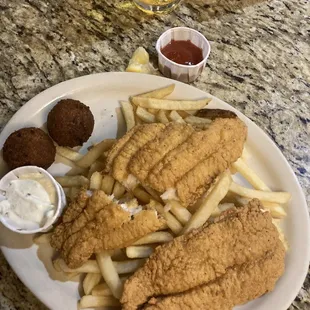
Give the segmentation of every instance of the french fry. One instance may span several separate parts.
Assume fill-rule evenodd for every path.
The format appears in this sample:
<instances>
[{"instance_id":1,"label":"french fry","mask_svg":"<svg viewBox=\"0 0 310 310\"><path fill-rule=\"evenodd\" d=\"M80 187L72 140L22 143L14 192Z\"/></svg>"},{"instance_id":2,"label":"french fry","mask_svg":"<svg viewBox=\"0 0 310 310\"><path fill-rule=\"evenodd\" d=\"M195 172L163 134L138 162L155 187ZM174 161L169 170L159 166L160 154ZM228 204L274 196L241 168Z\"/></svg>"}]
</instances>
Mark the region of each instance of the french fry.
<instances>
[{"instance_id":1,"label":"french fry","mask_svg":"<svg viewBox=\"0 0 310 310\"><path fill-rule=\"evenodd\" d=\"M113 194L116 199L120 199L124 194L126 191L125 187L117 181L116 180L114 186L113 190Z\"/></svg>"},{"instance_id":2,"label":"french fry","mask_svg":"<svg viewBox=\"0 0 310 310\"><path fill-rule=\"evenodd\" d=\"M156 119L155 115L154 115L146 110L146 109L139 107L137 107L136 114L143 122L149 123L153 123L157 120Z\"/></svg>"},{"instance_id":3,"label":"french fry","mask_svg":"<svg viewBox=\"0 0 310 310\"><path fill-rule=\"evenodd\" d=\"M53 265L55 269L55 270L70 273L77 273L81 274L86 273L101 273L99 266L96 260L89 260L86 262L81 266L75 269L72 269L67 266L63 259L57 259L53 261ZM133 260L116 261L112 262L118 274L126 274L135 272L137 269L144 265L145 261L144 259L131 259Z\"/></svg>"},{"instance_id":4,"label":"french fry","mask_svg":"<svg viewBox=\"0 0 310 310\"><path fill-rule=\"evenodd\" d=\"M229 170L231 174L232 175L236 174L238 172L232 165L231 167L230 165Z\"/></svg>"},{"instance_id":5,"label":"french fry","mask_svg":"<svg viewBox=\"0 0 310 310\"><path fill-rule=\"evenodd\" d=\"M171 84L171 85L158 89L145 93L137 95L137 96L138 97L151 98L155 98L160 99L165 97L169 95L173 92L175 88L175 84ZM136 96L132 96L135 97L136 97Z\"/></svg>"},{"instance_id":6,"label":"french fry","mask_svg":"<svg viewBox=\"0 0 310 310\"><path fill-rule=\"evenodd\" d=\"M87 186L89 185L89 181L86 177L82 176L64 176L62 177L55 177L55 179L61 186L66 187L78 187Z\"/></svg>"},{"instance_id":7,"label":"french fry","mask_svg":"<svg viewBox=\"0 0 310 310\"><path fill-rule=\"evenodd\" d=\"M262 204L265 210L269 211L272 217L277 219L281 219L286 217L287 216L286 212L282 206L276 203L271 202L261 201ZM247 204L248 204L251 199L250 198L246 198L238 195L232 194L234 193L229 193L230 195L234 195L234 202L237 206L241 207ZM230 201L232 200L230 197Z\"/></svg>"},{"instance_id":8,"label":"french fry","mask_svg":"<svg viewBox=\"0 0 310 310\"><path fill-rule=\"evenodd\" d=\"M216 217L220 215L221 213L221 211L218 206L216 207L215 208L212 213L211 216L212 217Z\"/></svg>"},{"instance_id":9,"label":"french fry","mask_svg":"<svg viewBox=\"0 0 310 310\"><path fill-rule=\"evenodd\" d=\"M141 202L145 204L148 204L150 202L151 198L151 196L143 189L139 187L136 187L133 191L134 196Z\"/></svg>"},{"instance_id":10,"label":"french fry","mask_svg":"<svg viewBox=\"0 0 310 310\"><path fill-rule=\"evenodd\" d=\"M276 203L271 202L261 201L262 204L265 210L269 211L272 217L278 219L282 219L286 217L287 215L287 214L283 207L280 205ZM250 198L246 198L239 196L235 195L235 203L240 206L246 205L251 199Z\"/></svg>"},{"instance_id":11,"label":"french fry","mask_svg":"<svg viewBox=\"0 0 310 310\"><path fill-rule=\"evenodd\" d=\"M212 121L208 119L204 118L202 118L194 116L188 116L183 120L187 123L193 125L197 125L201 124L206 125L210 124Z\"/></svg>"},{"instance_id":12,"label":"french fry","mask_svg":"<svg viewBox=\"0 0 310 310\"><path fill-rule=\"evenodd\" d=\"M70 188L70 199L71 201L75 200L76 197L80 191L80 188L75 187L71 187L73 188Z\"/></svg>"},{"instance_id":13,"label":"french fry","mask_svg":"<svg viewBox=\"0 0 310 310\"><path fill-rule=\"evenodd\" d=\"M157 121L164 124L169 123L169 120L166 115L164 110L159 110L159 111L156 115L156 117Z\"/></svg>"},{"instance_id":14,"label":"french fry","mask_svg":"<svg viewBox=\"0 0 310 310\"><path fill-rule=\"evenodd\" d=\"M101 189L102 178L102 174L99 172L94 172L91 177L90 180L90 189L93 190L97 190Z\"/></svg>"},{"instance_id":15,"label":"french fry","mask_svg":"<svg viewBox=\"0 0 310 310\"><path fill-rule=\"evenodd\" d=\"M244 146L241 158L246 162L246 161L252 157L251 153L248 151L248 147L246 146Z\"/></svg>"},{"instance_id":16,"label":"french fry","mask_svg":"<svg viewBox=\"0 0 310 310\"><path fill-rule=\"evenodd\" d=\"M277 219L273 219L272 221L274 225L277 229L279 234L279 238L283 244L284 247L287 252L289 248L289 247L288 243L282 230L280 226L280 221L282 220Z\"/></svg>"},{"instance_id":17,"label":"french fry","mask_svg":"<svg viewBox=\"0 0 310 310\"><path fill-rule=\"evenodd\" d=\"M270 192L262 191L246 188L234 182L232 182L230 186L229 191L239 195L243 197L250 198L255 198L259 199L263 201L272 202L282 204L286 203L290 200L291 196L291 194L287 192Z\"/></svg>"},{"instance_id":18,"label":"french fry","mask_svg":"<svg viewBox=\"0 0 310 310\"><path fill-rule=\"evenodd\" d=\"M127 259L126 258L125 250L124 252L123 249L116 249L112 251L110 251L111 257L113 261L115 260L119 261Z\"/></svg>"},{"instance_id":19,"label":"french fry","mask_svg":"<svg viewBox=\"0 0 310 310\"><path fill-rule=\"evenodd\" d=\"M191 212L193 214L199 209L205 199L211 192L214 188L218 181L220 176L219 176L215 178L206 193L201 197L200 197L194 205L190 206L187 208L189 212ZM223 198L226 199L227 195L229 195L229 193Z\"/></svg>"},{"instance_id":20,"label":"french fry","mask_svg":"<svg viewBox=\"0 0 310 310\"><path fill-rule=\"evenodd\" d=\"M156 115L158 112L158 110L156 109L148 109L148 112L156 116Z\"/></svg>"},{"instance_id":21,"label":"french fry","mask_svg":"<svg viewBox=\"0 0 310 310\"><path fill-rule=\"evenodd\" d=\"M173 240L173 236L168 232L164 232L160 231L158 232L154 232L147 235L143 237L134 243L132 244L135 245L153 244L156 243L165 243L170 241Z\"/></svg>"},{"instance_id":22,"label":"french fry","mask_svg":"<svg viewBox=\"0 0 310 310\"><path fill-rule=\"evenodd\" d=\"M136 125L144 124L144 123L137 115L136 113L135 116L135 121Z\"/></svg>"},{"instance_id":23,"label":"french fry","mask_svg":"<svg viewBox=\"0 0 310 310\"><path fill-rule=\"evenodd\" d=\"M179 111L176 111L183 119L191 115L190 113L189 115L189 111L177 110Z\"/></svg>"},{"instance_id":24,"label":"french fry","mask_svg":"<svg viewBox=\"0 0 310 310\"><path fill-rule=\"evenodd\" d=\"M115 267L118 274L126 274L135 272L137 270L145 264L146 260L144 259L133 259L124 261L116 262L118 261L113 262L114 266Z\"/></svg>"},{"instance_id":25,"label":"french fry","mask_svg":"<svg viewBox=\"0 0 310 310\"><path fill-rule=\"evenodd\" d=\"M126 254L128 258L146 258L150 256L154 251L154 250L152 247L148 246L130 246L126 248Z\"/></svg>"},{"instance_id":26,"label":"french fry","mask_svg":"<svg viewBox=\"0 0 310 310\"><path fill-rule=\"evenodd\" d=\"M112 292L111 291L106 283L102 283L97 285L93 288L93 289L91 293L94 296L112 296ZM121 282L124 283L128 278L128 276L124 276L120 278Z\"/></svg>"},{"instance_id":27,"label":"french fry","mask_svg":"<svg viewBox=\"0 0 310 310\"><path fill-rule=\"evenodd\" d=\"M101 190L103 190L107 195L111 195L112 194L115 181L113 177L109 175L104 175L102 179Z\"/></svg>"},{"instance_id":28,"label":"french fry","mask_svg":"<svg viewBox=\"0 0 310 310\"><path fill-rule=\"evenodd\" d=\"M149 205L150 207L154 207L166 220L168 226L175 235L178 235L181 231L183 227L182 226L178 220L169 212L165 212L165 210L163 206L161 204L154 200L152 200Z\"/></svg>"},{"instance_id":29,"label":"french fry","mask_svg":"<svg viewBox=\"0 0 310 310\"><path fill-rule=\"evenodd\" d=\"M95 161L90 167L90 168L88 172L88 178L89 180L94 172L99 172L103 170L105 166L105 164L99 161Z\"/></svg>"},{"instance_id":30,"label":"french fry","mask_svg":"<svg viewBox=\"0 0 310 310\"><path fill-rule=\"evenodd\" d=\"M174 122L181 123L185 123L185 122L178 112L174 111L171 111L169 115L170 120Z\"/></svg>"},{"instance_id":31,"label":"french fry","mask_svg":"<svg viewBox=\"0 0 310 310\"><path fill-rule=\"evenodd\" d=\"M50 242L50 240L52 233L43 233L45 234L36 235L33 239L34 243L38 245L41 244L49 244Z\"/></svg>"},{"instance_id":32,"label":"french fry","mask_svg":"<svg viewBox=\"0 0 310 310\"><path fill-rule=\"evenodd\" d=\"M257 190L271 192L270 188L263 182L260 178L246 163L242 158L239 158L234 164L233 162L233 166L253 187ZM269 211L274 218L283 218L287 215L283 207L275 203L269 202L262 202L265 209Z\"/></svg>"},{"instance_id":33,"label":"french fry","mask_svg":"<svg viewBox=\"0 0 310 310\"><path fill-rule=\"evenodd\" d=\"M159 195L158 192L147 186L143 186L143 187L148 194L150 194L151 198L159 202L162 202L162 200Z\"/></svg>"},{"instance_id":34,"label":"french fry","mask_svg":"<svg viewBox=\"0 0 310 310\"><path fill-rule=\"evenodd\" d=\"M165 110L193 110L200 109L206 106L211 100L212 99L208 98L197 100L172 100L158 99L152 98L136 97L132 97L132 102L136 105L145 108L149 108Z\"/></svg>"},{"instance_id":35,"label":"french fry","mask_svg":"<svg viewBox=\"0 0 310 310\"><path fill-rule=\"evenodd\" d=\"M64 175L68 176L72 176L83 175L87 172L87 169L82 168L75 166L77 167L73 167Z\"/></svg>"},{"instance_id":36,"label":"french fry","mask_svg":"<svg viewBox=\"0 0 310 310\"><path fill-rule=\"evenodd\" d=\"M71 149L66 147L56 146L56 152L63 157L64 157L74 162L80 160L83 156L83 155Z\"/></svg>"},{"instance_id":37,"label":"french fry","mask_svg":"<svg viewBox=\"0 0 310 310\"><path fill-rule=\"evenodd\" d=\"M102 283L97 285L96 285L93 289L91 293L94 296L112 296L112 292L111 291L106 283ZM101 274L100 275L101 277Z\"/></svg>"},{"instance_id":38,"label":"french fry","mask_svg":"<svg viewBox=\"0 0 310 310\"><path fill-rule=\"evenodd\" d=\"M262 201L262 203L264 207L264 209L268 210L273 218L280 219L282 219L286 217L287 215L286 211L284 209L281 205L274 203L270 202Z\"/></svg>"},{"instance_id":39,"label":"french fry","mask_svg":"<svg viewBox=\"0 0 310 310\"><path fill-rule=\"evenodd\" d=\"M52 262L53 264L54 269L58 272L63 272L63 269L61 267L61 259L56 259Z\"/></svg>"},{"instance_id":40,"label":"french fry","mask_svg":"<svg viewBox=\"0 0 310 310\"><path fill-rule=\"evenodd\" d=\"M97 273L88 273L85 277L83 281L83 288L85 295L89 295L92 291L95 286L98 285L102 277L101 274Z\"/></svg>"},{"instance_id":41,"label":"french fry","mask_svg":"<svg viewBox=\"0 0 310 310\"><path fill-rule=\"evenodd\" d=\"M89 308L108 307L119 307L120 305L120 301L111 296L99 296L87 295L82 297L79 303L79 308L82 309Z\"/></svg>"},{"instance_id":42,"label":"french fry","mask_svg":"<svg viewBox=\"0 0 310 310\"><path fill-rule=\"evenodd\" d=\"M255 189L263 191L270 191L270 189L260 178L245 162L242 158L239 158L237 161L232 164L233 168L234 168L251 184Z\"/></svg>"},{"instance_id":43,"label":"french fry","mask_svg":"<svg viewBox=\"0 0 310 310\"><path fill-rule=\"evenodd\" d=\"M76 164L72 161L64 157L57 153L56 154L54 162L55 164L59 163L63 164L72 168L75 168L76 166Z\"/></svg>"},{"instance_id":44,"label":"french fry","mask_svg":"<svg viewBox=\"0 0 310 310\"><path fill-rule=\"evenodd\" d=\"M231 182L231 178L230 173L226 172L221 175L218 181L215 185L213 189L206 197L197 211L193 214L191 218L182 231L181 234L185 234L193 229L200 227L206 222L220 202L226 195L230 187Z\"/></svg>"},{"instance_id":45,"label":"french fry","mask_svg":"<svg viewBox=\"0 0 310 310\"><path fill-rule=\"evenodd\" d=\"M107 139L97 144L87 153L79 160L75 162L76 165L82 168L88 168L105 152L110 149L115 142L115 140L113 139Z\"/></svg>"},{"instance_id":46,"label":"french fry","mask_svg":"<svg viewBox=\"0 0 310 310\"><path fill-rule=\"evenodd\" d=\"M69 268L63 259L57 259L53 261L53 265L55 269L55 270L60 271L71 273L100 273L100 270L98 264L96 260L90 260L86 261L83 265L75 269Z\"/></svg>"},{"instance_id":47,"label":"french fry","mask_svg":"<svg viewBox=\"0 0 310 310\"><path fill-rule=\"evenodd\" d=\"M213 218L214 217L218 216L223 212L231 208L235 207L236 206L232 203L221 203L223 204L219 204L212 213Z\"/></svg>"},{"instance_id":48,"label":"french fry","mask_svg":"<svg viewBox=\"0 0 310 310\"><path fill-rule=\"evenodd\" d=\"M122 101L120 101L124 117L126 122L127 130L128 131L135 126L135 119L134 110L132 105L130 102Z\"/></svg>"},{"instance_id":49,"label":"french fry","mask_svg":"<svg viewBox=\"0 0 310 310\"><path fill-rule=\"evenodd\" d=\"M103 277L103 278L109 287L112 293L115 298L120 299L122 294L123 286L115 267L113 264L111 257L108 252L104 251L96 255L96 257L99 268Z\"/></svg>"},{"instance_id":50,"label":"french fry","mask_svg":"<svg viewBox=\"0 0 310 310\"><path fill-rule=\"evenodd\" d=\"M169 201L168 200L167 204L170 205L170 209L171 213L175 216L180 223L184 225L189 221L192 216L192 214L177 201L173 200Z\"/></svg>"},{"instance_id":51,"label":"french fry","mask_svg":"<svg viewBox=\"0 0 310 310\"><path fill-rule=\"evenodd\" d=\"M66 281L70 281L77 277L78 275L79 277L79 273L64 273L66 280Z\"/></svg>"}]
</instances>

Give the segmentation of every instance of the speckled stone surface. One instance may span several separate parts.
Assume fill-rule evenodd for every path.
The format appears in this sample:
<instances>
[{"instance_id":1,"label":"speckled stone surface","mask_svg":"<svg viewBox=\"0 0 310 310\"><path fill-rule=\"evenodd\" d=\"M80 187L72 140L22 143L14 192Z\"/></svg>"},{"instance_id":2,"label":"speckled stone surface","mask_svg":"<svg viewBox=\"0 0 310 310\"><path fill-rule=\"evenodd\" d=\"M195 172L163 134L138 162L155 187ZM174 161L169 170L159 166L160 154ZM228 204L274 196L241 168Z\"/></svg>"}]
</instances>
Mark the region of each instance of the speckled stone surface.
<instances>
[{"instance_id":1,"label":"speckled stone surface","mask_svg":"<svg viewBox=\"0 0 310 310\"><path fill-rule=\"evenodd\" d=\"M261 2L245 0L194 0L185 2L174 12L169 15L160 17L150 17L136 10L130 1L76 0L55 0L51 1L33 0L0 0L0 127L3 128L13 114L32 97L47 88L65 80L79 76L104 71L124 71L131 54L140 45L146 47L155 61L156 57L154 45L159 35L168 28L175 26L188 26L201 31L211 42L212 50L207 67L198 81L193 84L197 87L205 90L230 103L254 121L272 137L291 164L305 192L309 207L310 199L310 47L310 5L308 0L274 0ZM46 308L21 284L0 253L0 309L31 309L40 310ZM300 292L290 309L310 310L310 274Z\"/></svg>"}]
</instances>

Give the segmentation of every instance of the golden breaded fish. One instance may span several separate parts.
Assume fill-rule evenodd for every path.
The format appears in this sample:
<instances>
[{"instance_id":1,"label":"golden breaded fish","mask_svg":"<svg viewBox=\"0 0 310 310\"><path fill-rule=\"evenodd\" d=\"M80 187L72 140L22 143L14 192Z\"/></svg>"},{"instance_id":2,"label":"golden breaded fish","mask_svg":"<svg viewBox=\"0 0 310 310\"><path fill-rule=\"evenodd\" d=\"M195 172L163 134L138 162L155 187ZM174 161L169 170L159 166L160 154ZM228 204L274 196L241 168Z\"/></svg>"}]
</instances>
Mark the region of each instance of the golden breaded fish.
<instances>
[{"instance_id":1,"label":"golden breaded fish","mask_svg":"<svg viewBox=\"0 0 310 310\"><path fill-rule=\"evenodd\" d=\"M184 207L194 204L209 188L217 176L218 176L228 168L241 156L247 133L247 129L244 123L238 118L228 118L224 119L216 118L207 129L197 130L189 124L169 123L165 125L161 124L150 124L140 125L134 133L129 132L129 138L121 141L122 148L116 156L108 156L108 161L113 163L108 171L112 175L125 186L131 176L138 180L143 186L162 194L169 190L175 190L176 196ZM117 148L118 141L114 147Z\"/></svg>"},{"instance_id":2,"label":"golden breaded fish","mask_svg":"<svg viewBox=\"0 0 310 310\"><path fill-rule=\"evenodd\" d=\"M214 284L221 286L217 291L221 292L225 283L229 289L233 290L235 284L241 285L243 280L243 274L252 272L250 266L255 266L266 263L272 257L270 272L277 271L271 277L272 281L262 281L256 284L263 287L255 294L245 293L245 301L258 296L273 288L276 281L283 272L285 251L276 227L272 224L272 218L269 212L263 212L261 203L257 199L251 201L248 205L237 209L228 210L213 223L209 223L198 229L179 237L168 243L158 247L148 260L145 265L126 281L121 301L124 310L134 310L142 308L150 299L155 306L148 305L150 309L195 309L195 297L198 301L206 302L206 309L220 309L209 303L200 296L199 291L202 287L206 294L206 299L210 297L215 298L216 291L210 291ZM233 303L226 299L225 295L221 295L219 301L225 310L243 301L241 297L241 291ZM256 280L251 275L248 280ZM266 276L260 273L260 277ZM175 300L175 306L172 305Z\"/></svg>"},{"instance_id":3,"label":"golden breaded fish","mask_svg":"<svg viewBox=\"0 0 310 310\"><path fill-rule=\"evenodd\" d=\"M63 218L66 218L67 222L60 223L55 229L51 237L51 245L58 250L63 258L70 268L76 268L83 264L93 253L126 247L149 233L159 230L165 225L165 220L158 216L156 211L151 209L142 209L142 207L137 207L131 208L129 203L120 205L102 191L94 191L92 195L88 195L84 190L77 197L75 201L68 206ZM82 199L83 208L81 212L73 212L72 209L78 204L80 197L84 198ZM68 213L75 216L68 217ZM85 196L87 199L85 203ZM69 217L71 221L68 221Z\"/></svg>"},{"instance_id":4,"label":"golden breaded fish","mask_svg":"<svg viewBox=\"0 0 310 310\"><path fill-rule=\"evenodd\" d=\"M137 177L140 182L144 182L152 168L162 160L164 156L186 141L188 138L194 131L193 127L187 124L170 123L166 127L156 138L148 143L135 154L129 164L128 168L131 173Z\"/></svg>"},{"instance_id":5,"label":"golden breaded fish","mask_svg":"<svg viewBox=\"0 0 310 310\"><path fill-rule=\"evenodd\" d=\"M165 125L159 124L153 123L155 124L142 125L138 126L138 127L134 133L123 147L115 158L113 162L113 176L117 181L122 182L126 181L129 174L128 171L128 165L136 152L146 145L148 142L154 140L159 133L165 128ZM109 155L107 160L110 160Z\"/></svg>"}]
</instances>

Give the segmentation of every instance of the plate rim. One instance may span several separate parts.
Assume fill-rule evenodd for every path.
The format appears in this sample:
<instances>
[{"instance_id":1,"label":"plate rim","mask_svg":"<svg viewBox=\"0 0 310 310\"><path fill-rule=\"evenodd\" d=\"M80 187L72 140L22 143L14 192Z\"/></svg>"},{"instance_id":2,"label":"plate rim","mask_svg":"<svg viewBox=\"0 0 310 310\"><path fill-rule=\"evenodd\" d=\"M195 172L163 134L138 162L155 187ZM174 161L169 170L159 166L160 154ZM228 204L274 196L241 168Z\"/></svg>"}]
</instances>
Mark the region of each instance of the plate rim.
<instances>
[{"instance_id":1,"label":"plate rim","mask_svg":"<svg viewBox=\"0 0 310 310\"><path fill-rule=\"evenodd\" d=\"M37 107L37 114L49 103L44 100L44 106L42 107L39 103L42 98L47 95L54 98L50 102L63 97L75 91L100 85L100 77L115 75L136 75L145 76L146 78L156 78L165 80L170 84L182 84L208 96L215 99L221 103L228 106L229 110L234 111L245 122L261 132L273 146L278 156L282 157L286 167L290 173L290 177L293 177L294 182L297 187L298 194L302 200L303 204L302 210L306 213L307 232L307 237L310 241L310 220L308 214L308 208L306 198L298 179L290 164L277 145L266 132L253 121L244 114L226 102L209 93L194 86L170 79L164 77L138 73L120 72L105 72L101 73L91 74L70 79L59 83L39 93L24 104L11 118L3 128L0 134L1 139L6 128L16 125L16 119L27 109ZM295 299L303 285L308 273L308 267L310 259L310 245L307 248L306 258L299 274L298 279L295 283L299 283L296 287L289 295L293 297L288 299L286 307L287 309ZM27 286L25 278L17 272L10 262L6 252L1 245L0 248L6 260L23 284L32 292L34 296L47 306L44 300L34 291ZM89 85L86 81L96 79L96 83ZM69 88L69 92L64 91Z\"/></svg>"}]
</instances>

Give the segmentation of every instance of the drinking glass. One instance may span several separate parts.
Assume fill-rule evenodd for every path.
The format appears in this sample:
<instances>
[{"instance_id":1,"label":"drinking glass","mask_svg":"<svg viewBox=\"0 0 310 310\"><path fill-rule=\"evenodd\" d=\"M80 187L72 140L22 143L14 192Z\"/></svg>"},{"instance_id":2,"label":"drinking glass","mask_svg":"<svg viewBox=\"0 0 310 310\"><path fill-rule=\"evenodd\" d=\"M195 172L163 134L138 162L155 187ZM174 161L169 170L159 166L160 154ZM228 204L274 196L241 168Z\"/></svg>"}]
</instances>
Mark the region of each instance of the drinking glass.
<instances>
[{"instance_id":1,"label":"drinking glass","mask_svg":"<svg viewBox=\"0 0 310 310\"><path fill-rule=\"evenodd\" d=\"M167 13L173 10L181 1L182 0L134 0L133 2L135 3L137 7L145 12L150 13L156 14Z\"/></svg>"}]
</instances>

